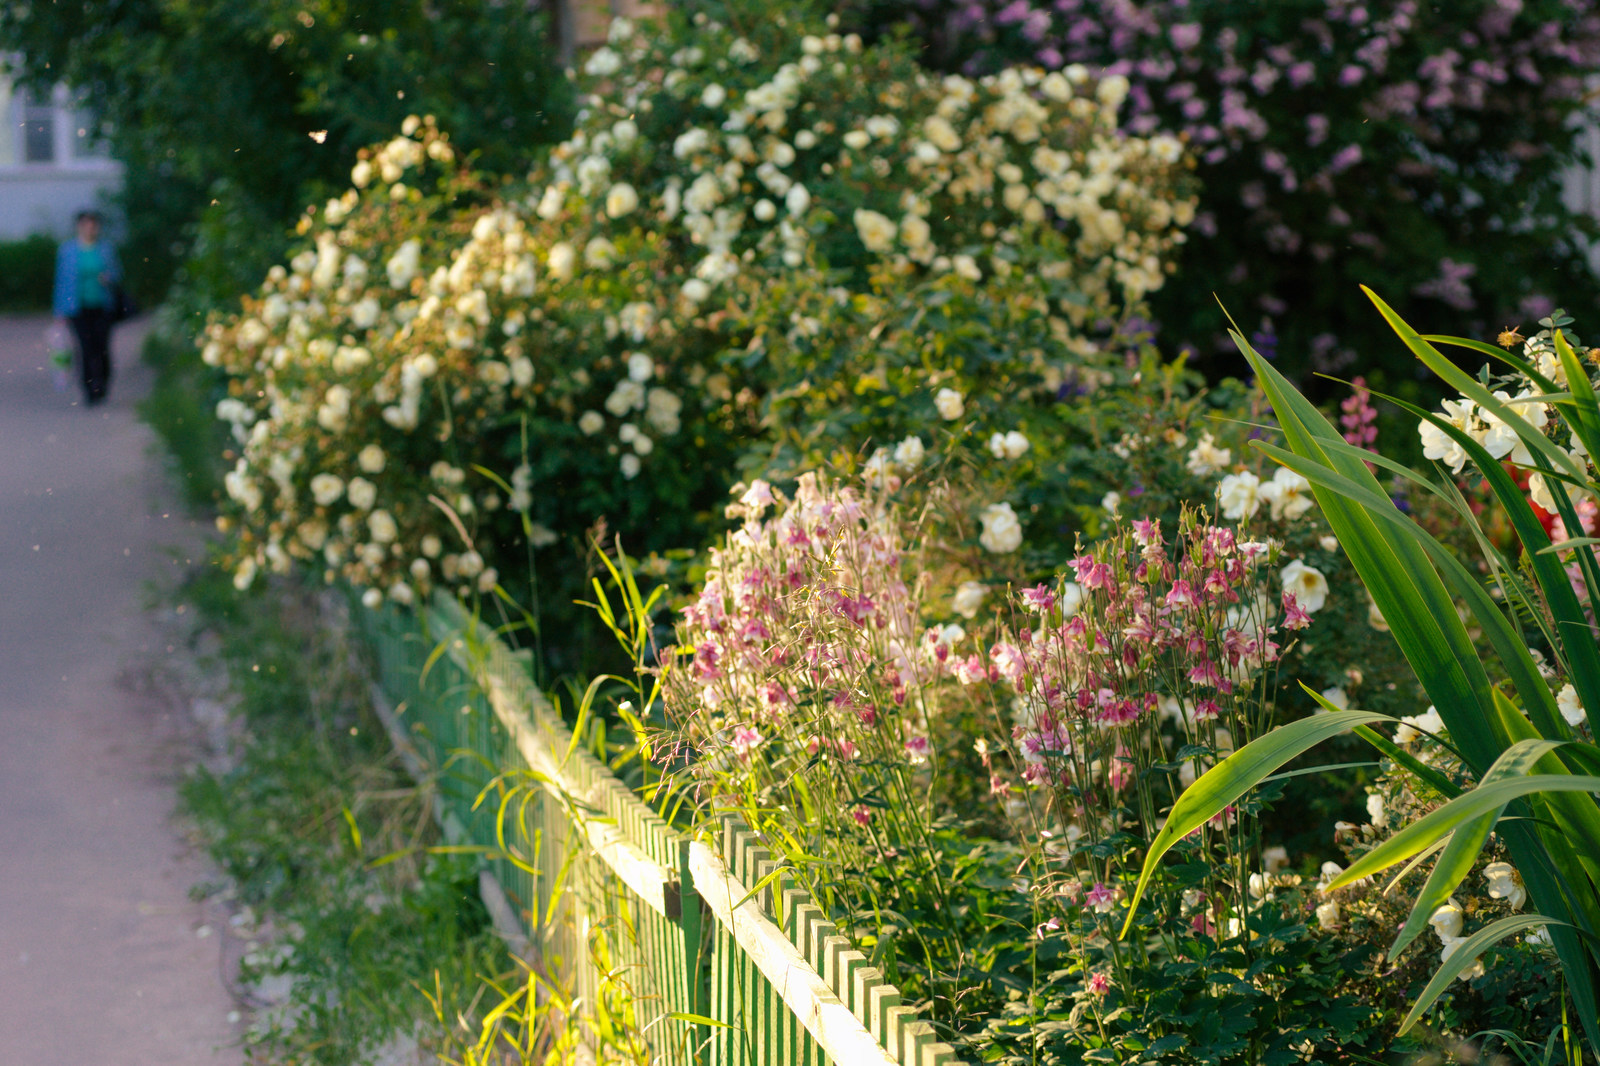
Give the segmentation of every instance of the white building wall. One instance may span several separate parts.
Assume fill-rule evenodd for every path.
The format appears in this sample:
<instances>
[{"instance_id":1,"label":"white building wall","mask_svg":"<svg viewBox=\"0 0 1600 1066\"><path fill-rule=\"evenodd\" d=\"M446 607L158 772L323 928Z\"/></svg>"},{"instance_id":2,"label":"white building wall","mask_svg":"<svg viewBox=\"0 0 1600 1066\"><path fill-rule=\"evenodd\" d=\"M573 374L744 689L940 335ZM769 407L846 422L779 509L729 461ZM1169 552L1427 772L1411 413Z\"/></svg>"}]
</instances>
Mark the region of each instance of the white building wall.
<instances>
[{"instance_id":1,"label":"white building wall","mask_svg":"<svg viewBox=\"0 0 1600 1066\"><path fill-rule=\"evenodd\" d=\"M71 233L74 214L86 208L104 209L107 196L121 188L122 166L107 156L103 144L93 137L89 117L76 109L65 87L57 86L46 107L31 108L25 95L15 91L4 75L0 75L0 240L14 240L34 234L45 234L61 240ZM29 137L30 119L45 119ZM40 135L48 124L48 140Z\"/></svg>"}]
</instances>

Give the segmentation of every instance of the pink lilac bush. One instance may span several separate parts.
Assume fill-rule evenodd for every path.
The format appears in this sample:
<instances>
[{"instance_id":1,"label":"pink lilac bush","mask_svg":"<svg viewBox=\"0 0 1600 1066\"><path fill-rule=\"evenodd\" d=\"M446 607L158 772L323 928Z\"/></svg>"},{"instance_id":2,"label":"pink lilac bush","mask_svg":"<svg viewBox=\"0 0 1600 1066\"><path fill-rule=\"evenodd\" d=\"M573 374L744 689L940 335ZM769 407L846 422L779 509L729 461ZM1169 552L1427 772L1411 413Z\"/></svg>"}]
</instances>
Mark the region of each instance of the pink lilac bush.
<instances>
[{"instance_id":1,"label":"pink lilac bush","mask_svg":"<svg viewBox=\"0 0 1600 1066\"><path fill-rule=\"evenodd\" d=\"M1571 120L1583 106L1584 81L1600 67L1600 6L1592 0L1475 0L1446 4L1398 0L987 0L912 0L870 9L877 26L908 18L928 45L927 58L956 69L983 70L1003 62L1030 61L1051 69L1083 64L1090 73L1128 80L1123 122L1132 133L1162 129L1182 134L1199 157L1204 203L1183 262L1189 283L1172 286L1154 304L1170 339L1210 344L1221 328L1213 290L1248 330L1277 339L1286 369L1338 370L1351 365L1376 337L1355 279L1388 294L1409 294L1417 314L1447 310L1481 334L1550 312L1541 286L1556 276L1592 301L1597 287L1578 249L1594 222L1562 205L1562 169L1580 157ZM1279 320L1289 305L1319 328L1299 334Z\"/></svg>"}]
</instances>

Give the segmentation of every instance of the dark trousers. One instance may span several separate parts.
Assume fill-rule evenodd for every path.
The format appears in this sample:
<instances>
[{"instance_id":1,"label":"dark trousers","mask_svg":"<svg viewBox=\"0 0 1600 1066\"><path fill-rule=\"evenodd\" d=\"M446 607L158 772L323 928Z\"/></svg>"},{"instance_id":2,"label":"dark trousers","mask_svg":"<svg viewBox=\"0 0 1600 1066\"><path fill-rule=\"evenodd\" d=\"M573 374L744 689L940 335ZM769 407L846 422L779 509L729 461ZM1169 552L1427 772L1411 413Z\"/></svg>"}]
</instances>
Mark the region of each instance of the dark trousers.
<instances>
[{"instance_id":1,"label":"dark trousers","mask_svg":"<svg viewBox=\"0 0 1600 1066\"><path fill-rule=\"evenodd\" d=\"M79 346L81 357L82 378L86 402L93 404L105 399L111 377L110 337L112 324L110 309L100 307L86 307L70 318Z\"/></svg>"}]
</instances>

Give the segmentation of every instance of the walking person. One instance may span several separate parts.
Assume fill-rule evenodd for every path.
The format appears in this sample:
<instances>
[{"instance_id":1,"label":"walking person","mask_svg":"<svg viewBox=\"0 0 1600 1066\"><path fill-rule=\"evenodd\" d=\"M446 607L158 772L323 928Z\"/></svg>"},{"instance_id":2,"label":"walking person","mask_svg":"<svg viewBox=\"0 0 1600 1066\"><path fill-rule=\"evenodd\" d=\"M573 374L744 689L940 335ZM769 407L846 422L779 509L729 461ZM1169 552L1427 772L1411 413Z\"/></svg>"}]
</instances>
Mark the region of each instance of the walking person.
<instances>
[{"instance_id":1,"label":"walking person","mask_svg":"<svg viewBox=\"0 0 1600 1066\"><path fill-rule=\"evenodd\" d=\"M95 211L85 210L76 215L76 236L60 245L57 258L53 304L55 315L70 322L78 342L85 402L92 407L106 398L111 376L110 336L116 313L116 292L122 281L121 267L111 246L101 240L101 218Z\"/></svg>"}]
</instances>

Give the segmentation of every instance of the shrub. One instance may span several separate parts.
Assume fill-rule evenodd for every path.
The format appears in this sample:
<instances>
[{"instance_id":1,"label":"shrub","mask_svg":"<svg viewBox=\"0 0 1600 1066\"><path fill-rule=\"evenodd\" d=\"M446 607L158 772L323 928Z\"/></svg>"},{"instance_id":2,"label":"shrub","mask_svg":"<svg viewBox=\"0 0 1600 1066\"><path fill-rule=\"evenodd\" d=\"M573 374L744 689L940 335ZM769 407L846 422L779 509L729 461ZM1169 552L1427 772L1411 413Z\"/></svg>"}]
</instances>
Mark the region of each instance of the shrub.
<instances>
[{"instance_id":1,"label":"shrub","mask_svg":"<svg viewBox=\"0 0 1600 1066\"><path fill-rule=\"evenodd\" d=\"M1136 133L1164 129L1182 135L1198 157L1204 204L1180 265L1188 284L1167 287L1153 302L1170 342L1187 341L1219 366L1236 366L1213 292L1260 338L1256 346L1291 376L1368 366L1385 386L1411 380L1410 371L1381 362L1385 341L1356 290L1356 280L1402 297L1413 314L1450 313L1476 335L1546 315L1557 285L1588 308L1598 292L1583 252L1595 223L1562 203L1563 171L1584 159L1571 119L1584 107L1583 86L1600 61L1600 14L1593 4L1546 0L1425 4L1404 0L1352 3L1303 0L1276 3L1097 0L921 0L865 7L858 21L881 25L908 18L936 64L973 73L1020 61L1125 76L1130 84L1123 120Z\"/></svg>"},{"instance_id":2,"label":"shrub","mask_svg":"<svg viewBox=\"0 0 1600 1066\"><path fill-rule=\"evenodd\" d=\"M0 241L0 312L44 312L51 308L52 291L57 244L51 237L41 234L14 241Z\"/></svg>"},{"instance_id":3,"label":"shrub","mask_svg":"<svg viewBox=\"0 0 1600 1066\"><path fill-rule=\"evenodd\" d=\"M1090 388L1137 379L1143 355L1127 366L1116 326L1163 278L1187 213L1177 141L1124 137L1111 124L1117 89L1026 70L977 81L928 78L895 46L866 49L808 16L793 22L732 6L725 22L675 17L668 32L646 36L619 19L611 43L588 59L581 124L519 187L498 192L457 170L453 148L433 124L417 121L356 164L353 187L304 224L310 243L234 315L208 327L204 357L234 377L219 414L233 424L240 451L229 481L239 586L297 560L403 602L439 584L465 592L520 586L528 550L563 541L584 551L581 534L602 514L635 551L699 546L717 522L727 475L747 451L754 467L787 446L802 460L821 447L849 454L870 441L897 445L928 428L941 388L964 393L959 420L968 454L983 455L988 436L1013 432L1027 403L1061 426L1072 413L1054 400L1069 381ZM842 385L865 395L886 387L859 424L833 401ZM579 589L564 561L541 574L547 589ZM971 328L929 330L918 319L958 311Z\"/></svg>"}]
</instances>

